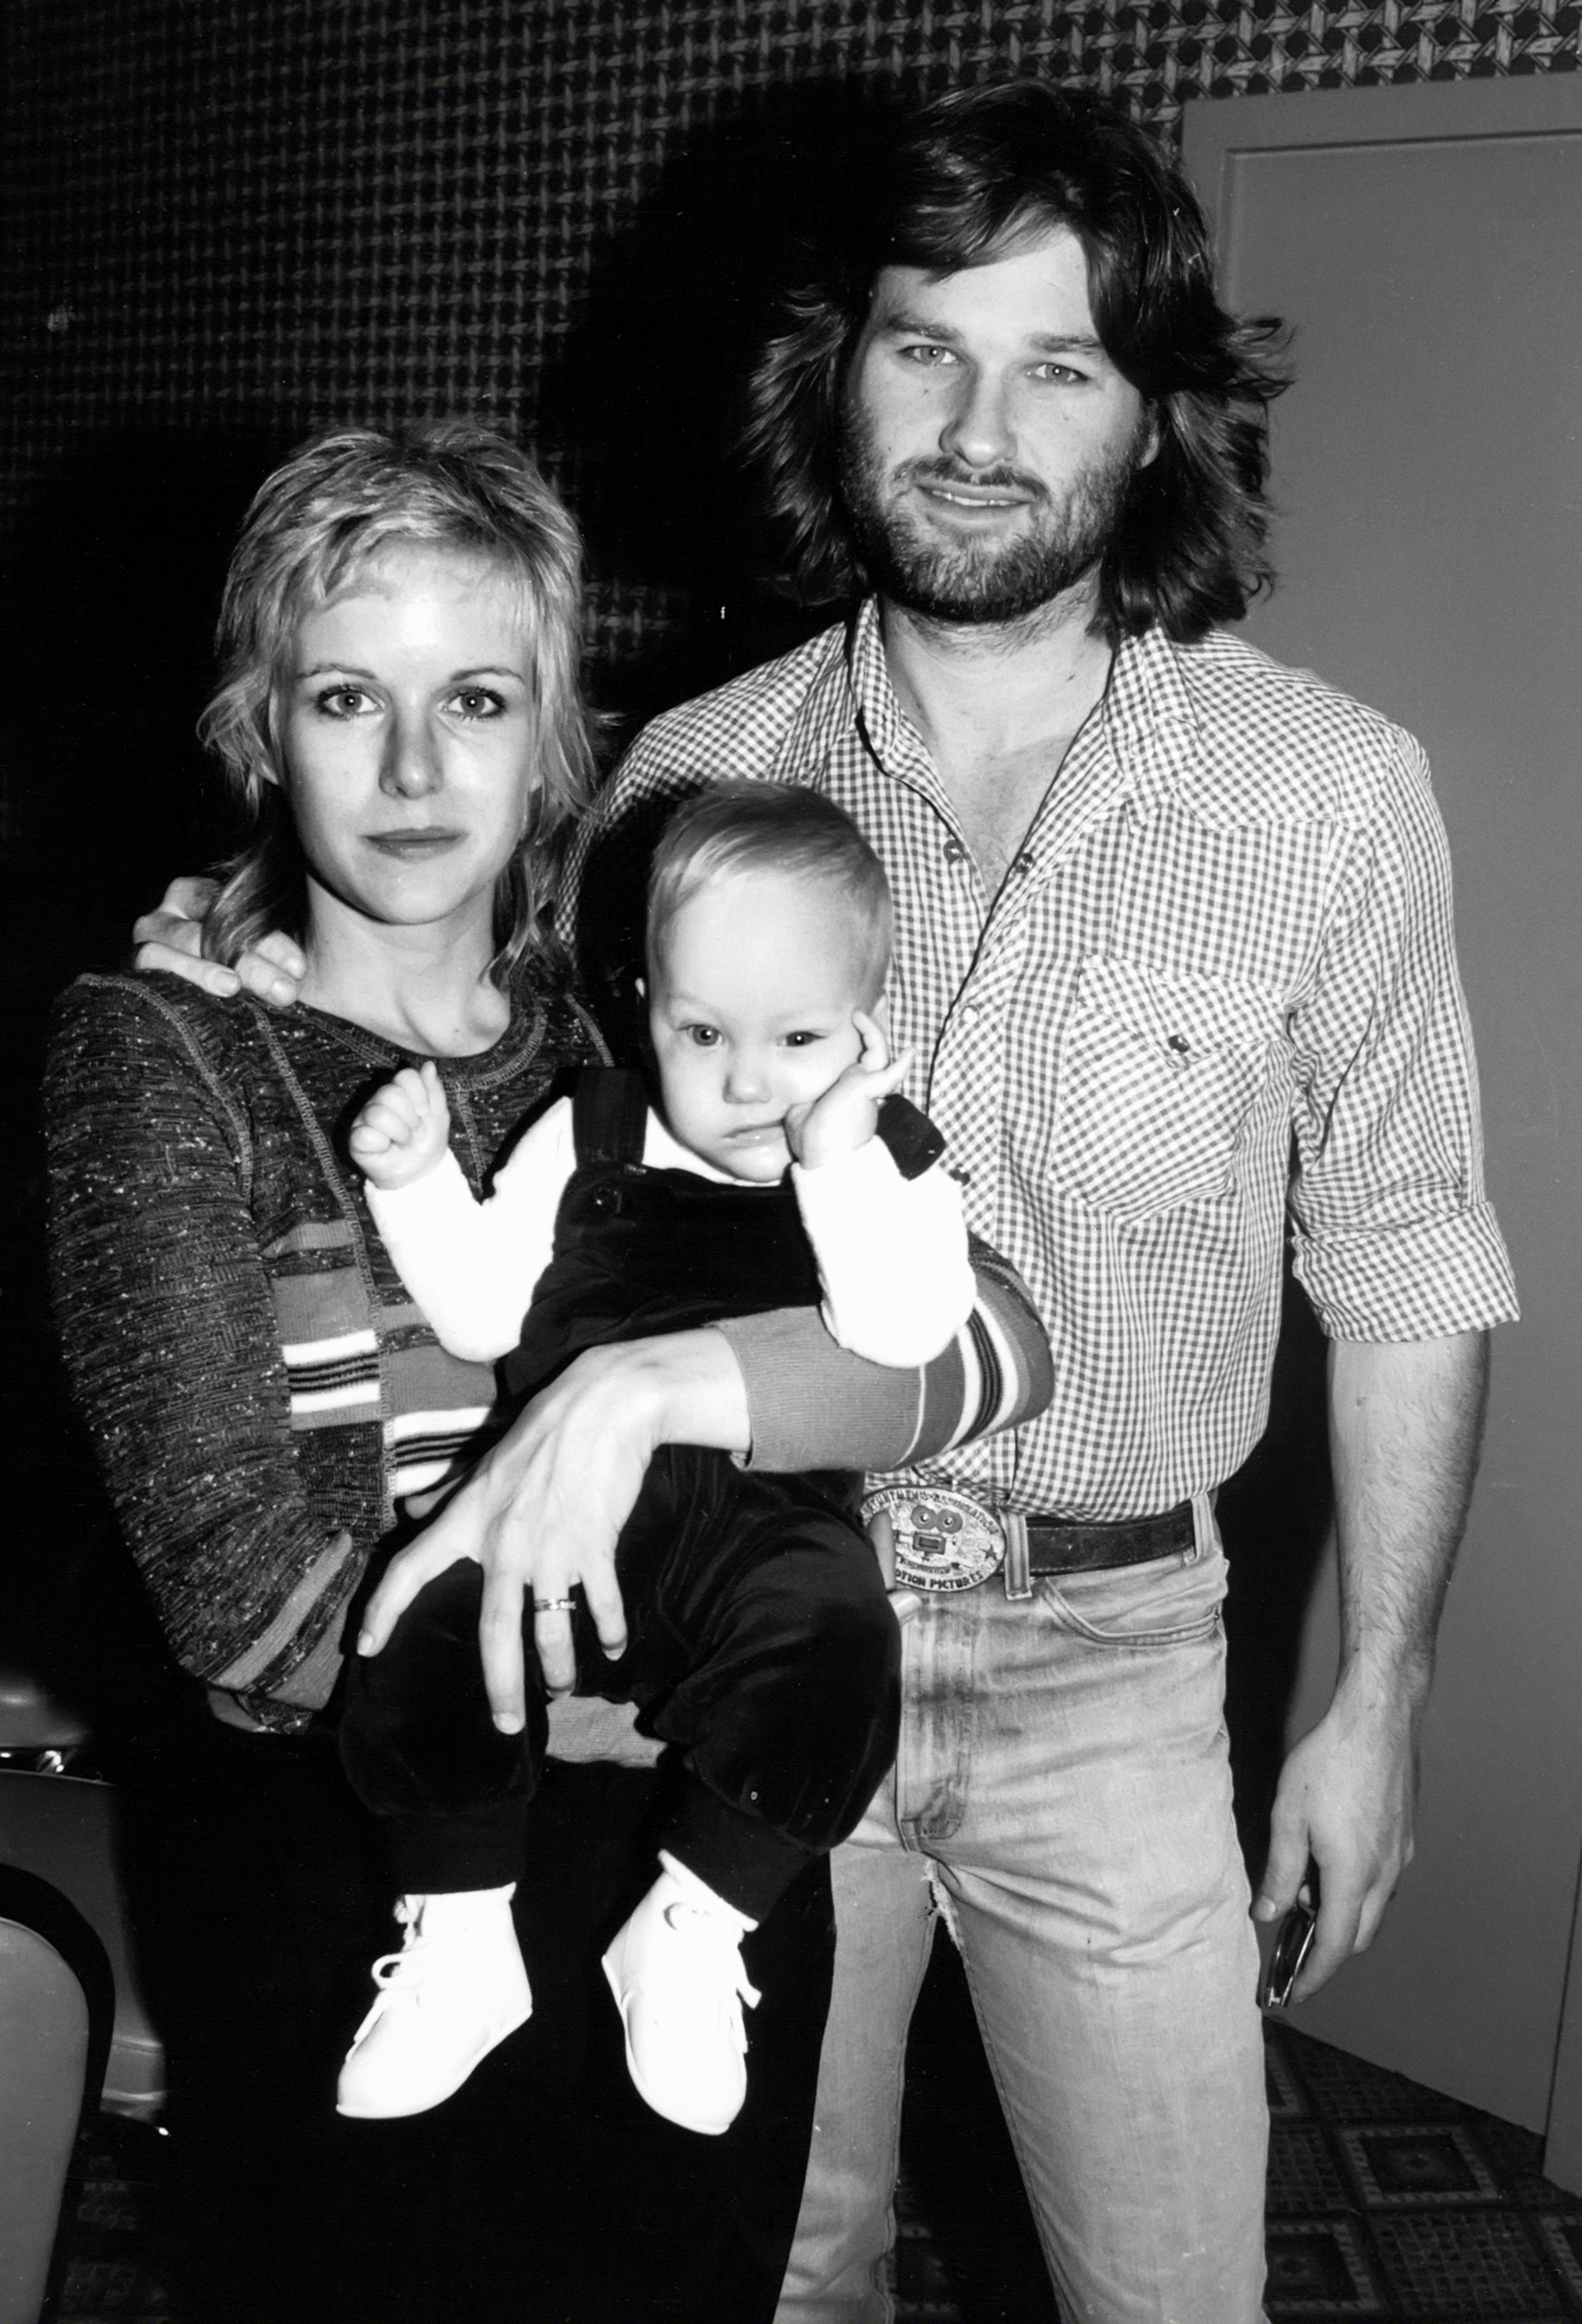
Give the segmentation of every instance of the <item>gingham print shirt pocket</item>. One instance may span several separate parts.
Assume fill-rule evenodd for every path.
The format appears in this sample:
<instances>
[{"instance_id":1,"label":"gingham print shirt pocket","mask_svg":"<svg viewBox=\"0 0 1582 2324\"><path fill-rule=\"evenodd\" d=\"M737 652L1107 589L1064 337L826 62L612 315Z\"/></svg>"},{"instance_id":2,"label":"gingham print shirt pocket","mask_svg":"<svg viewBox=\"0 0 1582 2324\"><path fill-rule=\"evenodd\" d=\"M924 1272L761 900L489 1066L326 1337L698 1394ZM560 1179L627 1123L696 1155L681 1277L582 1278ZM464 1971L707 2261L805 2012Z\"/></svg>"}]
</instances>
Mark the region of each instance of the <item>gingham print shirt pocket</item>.
<instances>
[{"instance_id":1,"label":"gingham print shirt pocket","mask_svg":"<svg viewBox=\"0 0 1582 2324\"><path fill-rule=\"evenodd\" d=\"M1076 992L1060 1046L1049 1175L1062 1190L1122 1220L1139 1219L1230 1191L1237 1139L1266 1075L1279 1011L1276 1001L1255 986L1203 978L1172 980L1125 957L1090 954L1081 964Z\"/></svg>"}]
</instances>

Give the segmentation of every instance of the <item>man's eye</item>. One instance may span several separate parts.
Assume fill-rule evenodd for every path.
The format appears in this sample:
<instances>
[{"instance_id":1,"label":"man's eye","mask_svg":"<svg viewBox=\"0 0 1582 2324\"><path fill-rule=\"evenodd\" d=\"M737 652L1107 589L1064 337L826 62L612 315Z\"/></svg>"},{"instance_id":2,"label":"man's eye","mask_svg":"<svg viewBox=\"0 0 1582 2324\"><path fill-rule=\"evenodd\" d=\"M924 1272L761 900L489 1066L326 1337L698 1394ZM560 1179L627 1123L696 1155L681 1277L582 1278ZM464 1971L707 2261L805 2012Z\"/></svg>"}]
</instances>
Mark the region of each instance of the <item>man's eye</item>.
<instances>
[{"instance_id":1,"label":"man's eye","mask_svg":"<svg viewBox=\"0 0 1582 2324\"><path fill-rule=\"evenodd\" d=\"M1088 374L1068 364L1052 360L1035 366L1034 376L1040 380L1061 385L1080 385L1087 383Z\"/></svg>"},{"instance_id":2,"label":"man's eye","mask_svg":"<svg viewBox=\"0 0 1582 2324\"><path fill-rule=\"evenodd\" d=\"M922 367L941 367L953 363L956 359L952 350L934 343L908 343L900 346L897 351L903 361Z\"/></svg>"}]
</instances>

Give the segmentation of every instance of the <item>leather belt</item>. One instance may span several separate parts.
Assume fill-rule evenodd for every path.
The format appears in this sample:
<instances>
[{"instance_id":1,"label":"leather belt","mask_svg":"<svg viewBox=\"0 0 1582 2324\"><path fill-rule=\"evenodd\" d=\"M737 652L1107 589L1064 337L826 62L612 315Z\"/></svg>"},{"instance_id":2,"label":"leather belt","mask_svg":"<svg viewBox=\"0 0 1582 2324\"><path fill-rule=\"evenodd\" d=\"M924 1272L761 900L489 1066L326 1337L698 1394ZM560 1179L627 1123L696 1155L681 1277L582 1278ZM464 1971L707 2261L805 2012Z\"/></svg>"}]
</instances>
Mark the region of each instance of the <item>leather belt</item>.
<instances>
[{"instance_id":1,"label":"leather belt","mask_svg":"<svg viewBox=\"0 0 1582 2324\"><path fill-rule=\"evenodd\" d=\"M878 1539L888 1534L897 1588L952 1593L976 1587L1003 1567L1007 1597L1026 1598L1034 1577L1116 1568L1196 1551L1196 1528L1191 1501L1146 1518L1110 1523L1080 1523L1052 1517L1026 1516L994 1506L985 1496L955 1486L920 1485L883 1487L867 1495L862 1505L862 1519Z\"/></svg>"},{"instance_id":2,"label":"leather belt","mask_svg":"<svg viewBox=\"0 0 1582 2324\"><path fill-rule=\"evenodd\" d=\"M1123 1566L1194 1550L1196 1536L1192 1507L1190 1501L1155 1517L1111 1524L1078 1524L1035 1517L1026 1520L1028 1544L1028 1571L1035 1575Z\"/></svg>"}]
</instances>

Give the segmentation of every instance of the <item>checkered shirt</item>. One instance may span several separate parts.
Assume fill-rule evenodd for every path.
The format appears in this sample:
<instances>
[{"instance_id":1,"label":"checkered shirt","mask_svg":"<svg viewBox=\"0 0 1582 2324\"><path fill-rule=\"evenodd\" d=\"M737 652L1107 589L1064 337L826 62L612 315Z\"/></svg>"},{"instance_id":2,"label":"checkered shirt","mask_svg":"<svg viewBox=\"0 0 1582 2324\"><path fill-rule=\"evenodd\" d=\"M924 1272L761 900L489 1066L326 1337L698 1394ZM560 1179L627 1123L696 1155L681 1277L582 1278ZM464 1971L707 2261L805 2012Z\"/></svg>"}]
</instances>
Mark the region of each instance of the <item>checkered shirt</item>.
<instances>
[{"instance_id":1,"label":"checkered shirt","mask_svg":"<svg viewBox=\"0 0 1582 2324\"><path fill-rule=\"evenodd\" d=\"M851 622L654 722L639 738L589 818L572 864L592 898L651 837L659 804L721 774L811 784L836 798L874 844L895 888L898 936L889 990L894 1038L917 1050L913 1095L945 1133L973 1227L1022 1271L1053 1343L1055 1397L1039 1420L951 1455L952 1476L1005 1494L1011 1508L1098 1521L1143 1517L1218 1484L1241 1463L1265 1427L1287 1231L1297 1275L1330 1336L1403 1342L1489 1325L1515 1313L1509 1262L1483 1185L1476 1076L1453 951L1448 853L1421 746L1375 714L1222 632L1183 648L1154 631L1121 645L1104 701L1076 738L998 896L989 897L935 768L896 700L871 602Z\"/></svg>"}]
</instances>

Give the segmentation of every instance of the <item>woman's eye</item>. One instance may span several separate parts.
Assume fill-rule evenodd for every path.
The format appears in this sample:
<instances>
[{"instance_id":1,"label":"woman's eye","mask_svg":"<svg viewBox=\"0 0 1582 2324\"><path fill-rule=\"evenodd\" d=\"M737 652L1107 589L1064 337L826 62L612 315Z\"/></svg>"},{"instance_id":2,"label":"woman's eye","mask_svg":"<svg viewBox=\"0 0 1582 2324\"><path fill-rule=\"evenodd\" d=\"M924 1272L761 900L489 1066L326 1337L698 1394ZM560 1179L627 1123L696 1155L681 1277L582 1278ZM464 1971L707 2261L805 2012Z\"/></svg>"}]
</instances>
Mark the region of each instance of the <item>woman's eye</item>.
<instances>
[{"instance_id":1,"label":"woman's eye","mask_svg":"<svg viewBox=\"0 0 1582 2324\"><path fill-rule=\"evenodd\" d=\"M316 698L316 706L323 715L336 718L352 718L361 714L369 705L371 698L364 688L351 685L341 685L325 689Z\"/></svg>"},{"instance_id":2,"label":"woman's eye","mask_svg":"<svg viewBox=\"0 0 1582 2324\"><path fill-rule=\"evenodd\" d=\"M492 690L481 687L467 687L459 690L453 697L453 705L458 715L468 719L483 719L500 715L505 707L503 697Z\"/></svg>"}]
</instances>

